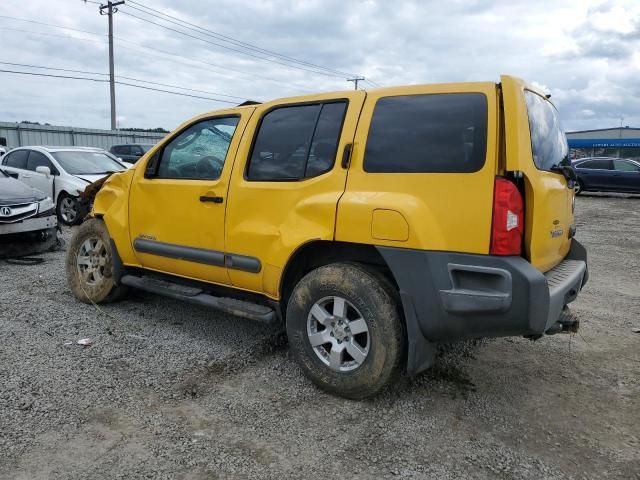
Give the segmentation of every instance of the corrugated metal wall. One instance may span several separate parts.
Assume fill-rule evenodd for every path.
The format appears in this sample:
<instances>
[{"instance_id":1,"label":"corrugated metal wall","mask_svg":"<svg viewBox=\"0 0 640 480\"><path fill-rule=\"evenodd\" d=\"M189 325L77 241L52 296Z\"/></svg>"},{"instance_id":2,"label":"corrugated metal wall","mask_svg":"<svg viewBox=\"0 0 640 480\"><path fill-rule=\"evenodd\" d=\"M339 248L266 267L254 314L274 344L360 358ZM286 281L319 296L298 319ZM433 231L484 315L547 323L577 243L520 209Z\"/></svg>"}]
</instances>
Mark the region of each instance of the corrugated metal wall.
<instances>
[{"instance_id":1,"label":"corrugated metal wall","mask_svg":"<svg viewBox=\"0 0 640 480\"><path fill-rule=\"evenodd\" d=\"M7 149L22 146L87 146L108 149L115 144L148 143L156 143L166 134L151 132L134 132L105 130L30 124L20 123L0 122L0 137L4 137L7 142Z\"/></svg>"}]
</instances>

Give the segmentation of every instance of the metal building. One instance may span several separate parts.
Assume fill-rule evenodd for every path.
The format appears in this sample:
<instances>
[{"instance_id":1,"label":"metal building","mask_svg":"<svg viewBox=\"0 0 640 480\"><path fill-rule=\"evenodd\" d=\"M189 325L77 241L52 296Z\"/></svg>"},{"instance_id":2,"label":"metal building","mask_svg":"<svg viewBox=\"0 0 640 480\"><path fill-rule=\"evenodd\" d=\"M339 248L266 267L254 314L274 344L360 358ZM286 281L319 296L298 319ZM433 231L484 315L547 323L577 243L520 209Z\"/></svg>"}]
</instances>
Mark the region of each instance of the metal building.
<instances>
[{"instance_id":1,"label":"metal building","mask_svg":"<svg viewBox=\"0 0 640 480\"><path fill-rule=\"evenodd\" d=\"M23 146L84 146L104 148L108 150L113 144L150 143L156 144L166 134L154 132L91 129L22 123L0 122L0 145L3 138L6 142L7 149Z\"/></svg>"},{"instance_id":2,"label":"metal building","mask_svg":"<svg viewBox=\"0 0 640 480\"><path fill-rule=\"evenodd\" d=\"M632 128L628 127L623 127L603 129L568 132L566 134L569 146L571 150L571 158L596 157L614 157L640 159L640 128Z\"/></svg>"}]
</instances>

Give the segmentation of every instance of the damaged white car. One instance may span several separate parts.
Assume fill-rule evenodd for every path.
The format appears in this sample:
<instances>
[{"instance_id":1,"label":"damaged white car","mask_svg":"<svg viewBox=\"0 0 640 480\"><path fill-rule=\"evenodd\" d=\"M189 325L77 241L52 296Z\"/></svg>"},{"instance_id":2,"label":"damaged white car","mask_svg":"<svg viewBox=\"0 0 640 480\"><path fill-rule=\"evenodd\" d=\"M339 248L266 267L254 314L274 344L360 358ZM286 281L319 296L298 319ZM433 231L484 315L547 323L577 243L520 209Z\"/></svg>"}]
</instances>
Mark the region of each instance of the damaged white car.
<instances>
[{"instance_id":1,"label":"damaged white car","mask_svg":"<svg viewBox=\"0 0 640 480\"><path fill-rule=\"evenodd\" d=\"M48 250L55 246L57 239L57 221L54 203L51 198L40 192L9 176L5 171L0 168L0 258L18 257Z\"/></svg>"},{"instance_id":2,"label":"damaged white car","mask_svg":"<svg viewBox=\"0 0 640 480\"><path fill-rule=\"evenodd\" d=\"M47 147L36 146L16 148L10 151L0 160L1 166L8 174L26 184L43 192L52 198L54 202L59 223L69 226L81 223L88 209L81 204L79 195L87 186L111 173L126 170L126 166L109 153L101 149L85 147Z\"/></svg>"}]
</instances>

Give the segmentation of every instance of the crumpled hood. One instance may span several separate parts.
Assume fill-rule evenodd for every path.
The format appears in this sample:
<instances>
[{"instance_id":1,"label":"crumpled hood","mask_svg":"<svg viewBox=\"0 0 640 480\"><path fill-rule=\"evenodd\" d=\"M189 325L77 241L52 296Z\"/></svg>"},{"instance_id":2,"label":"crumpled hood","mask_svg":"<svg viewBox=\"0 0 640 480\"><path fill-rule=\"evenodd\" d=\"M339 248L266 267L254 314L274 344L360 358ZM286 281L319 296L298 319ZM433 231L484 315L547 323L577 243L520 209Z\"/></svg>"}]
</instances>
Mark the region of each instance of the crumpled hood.
<instances>
[{"instance_id":1,"label":"crumpled hood","mask_svg":"<svg viewBox=\"0 0 640 480\"><path fill-rule=\"evenodd\" d=\"M75 177L85 181L87 184L92 183L106 176L105 174L82 174L78 175L74 175Z\"/></svg>"},{"instance_id":2,"label":"crumpled hood","mask_svg":"<svg viewBox=\"0 0 640 480\"><path fill-rule=\"evenodd\" d=\"M35 189L32 189L22 182L10 177L6 177L0 172L0 205L5 205L40 201L47 197L45 194Z\"/></svg>"}]
</instances>

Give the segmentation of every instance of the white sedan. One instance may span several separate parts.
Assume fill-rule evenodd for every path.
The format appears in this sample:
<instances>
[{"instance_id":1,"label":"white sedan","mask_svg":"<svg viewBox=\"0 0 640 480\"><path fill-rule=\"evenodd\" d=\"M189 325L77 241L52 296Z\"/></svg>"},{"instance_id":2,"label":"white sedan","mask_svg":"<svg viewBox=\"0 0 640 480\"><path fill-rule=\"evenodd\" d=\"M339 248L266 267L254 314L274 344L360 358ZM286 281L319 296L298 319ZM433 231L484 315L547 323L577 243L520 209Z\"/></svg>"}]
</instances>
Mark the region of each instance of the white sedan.
<instances>
[{"instance_id":1,"label":"white sedan","mask_svg":"<svg viewBox=\"0 0 640 480\"><path fill-rule=\"evenodd\" d=\"M10 151L1 158L2 168L11 176L18 179L26 184L43 192L52 198L56 206L56 211L59 222L65 225L73 225L82 221L78 199L79 193L83 191L87 185L100 179L110 173L124 170L128 168L110 154L101 149L81 147L34 147L19 147Z\"/></svg>"}]
</instances>

